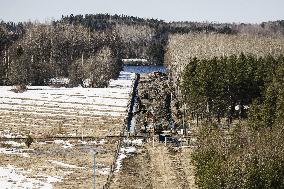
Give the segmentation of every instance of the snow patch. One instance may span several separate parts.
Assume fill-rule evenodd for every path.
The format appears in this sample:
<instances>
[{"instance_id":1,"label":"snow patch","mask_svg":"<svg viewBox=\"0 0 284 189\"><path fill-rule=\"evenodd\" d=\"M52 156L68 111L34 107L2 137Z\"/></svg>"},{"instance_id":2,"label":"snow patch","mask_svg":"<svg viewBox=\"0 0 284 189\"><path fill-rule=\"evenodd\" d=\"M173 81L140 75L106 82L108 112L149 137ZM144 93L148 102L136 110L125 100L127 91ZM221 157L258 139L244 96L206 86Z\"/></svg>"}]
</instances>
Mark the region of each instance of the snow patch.
<instances>
[{"instance_id":1,"label":"snow patch","mask_svg":"<svg viewBox=\"0 0 284 189\"><path fill-rule=\"evenodd\" d=\"M98 169L98 173L102 175L108 175L110 172L110 168L106 167Z\"/></svg>"},{"instance_id":2,"label":"snow patch","mask_svg":"<svg viewBox=\"0 0 284 189\"><path fill-rule=\"evenodd\" d=\"M128 139L124 139L123 142L129 145L133 145L136 146L134 145L141 146L143 145L143 139L132 139L134 140Z\"/></svg>"},{"instance_id":3,"label":"snow patch","mask_svg":"<svg viewBox=\"0 0 284 189\"><path fill-rule=\"evenodd\" d=\"M0 137L7 138L22 138L23 136L17 133L14 133L9 130L2 130L4 131L0 131ZM2 103L1 106L2 108Z\"/></svg>"},{"instance_id":4,"label":"snow patch","mask_svg":"<svg viewBox=\"0 0 284 189\"><path fill-rule=\"evenodd\" d=\"M89 142L92 144L96 144L98 143L94 140L94 141Z\"/></svg>"},{"instance_id":5,"label":"snow patch","mask_svg":"<svg viewBox=\"0 0 284 189\"><path fill-rule=\"evenodd\" d=\"M25 157L30 157L29 154L25 152L25 151L29 149L25 149L9 148L0 148L0 153L4 154L13 155L19 155ZM31 150L30 148L29 150Z\"/></svg>"},{"instance_id":6,"label":"snow patch","mask_svg":"<svg viewBox=\"0 0 284 189\"><path fill-rule=\"evenodd\" d=\"M7 144L13 146L14 147L18 147L25 146L25 143L20 143L13 141L6 141L4 142L3 143L3 144Z\"/></svg>"},{"instance_id":7,"label":"snow patch","mask_svg":"<svg viewBox=\"0 0 284 189\"><path fill-rule=\"evenodd\" d=\"M107 141L105 139L101 139L99 142L100 145L104 145Z\"/></svg>"},{"instance_id":8,"label":"snow patch","mask_svg":"<svg viewBox=\"0 0 284 189\"><path fill-rule=\"evenodd\" d=\"M24 175L32 171L26 171L22 169L14 167L14 166L9 165L6 167L0 167L0 184L1 188L10 189L29 189L33 188L46 189L51 189L53 188L52 183L59 182L63 179L62 178L57 176L48 176L46 175L36 176L40 178L30 178Z\"/></svg>"},{"instance_id":9,"label":"snow patch","mask_svg":"<svg viewBox=\"0 0 284 189\"><path fill-rule=\"evenodd\" d=\"M115 172L119 172L120 168L121 170L122 164L123 159L127 157L124 153L120 153L117 159L116 164L116 168Z\"/></svg>"},{"instance_id":10,"label":"snow patch","mask_svg":"<svg viewBox=\"0 0 284 189\"><path fill-rule=\"evenodd\" d=\"M136 148L134 147L121 147L120 152L117 159L116 164L116 168L115 172L119 172L122 166L123 158L124 160L127 156L132 154L136 152Z\"/></svg>"},{"instance_id":11,"label":"snow patch","mask_svg":"<svg viewBox=\"0 0 284 189\"><path fill-rule=\"evenodd\" d=\"M53 78L49 80L49 83L52 84L60 84L64 85L69 84L70 80L69 78L59 77L57 78Z\"/></svg>"},{"instance_id":12,"label":"snow patch","mask_svg":"<svg viewBox=\"0 0 284 189\"><path fill-rule=\"evenodd\" d=\"M149 60L145 59L140 59L136 58L134 59L123 59L121 60L125 63L126 62L146 62Z\"/></svg>"},{"instance_id":13,"label":"snow patch","mask_svg":"<svg viewBox=\"0 0 284 189\"><path fill-rule=\"evenodd\" d=\"M61 166L67 168L82 168L84 167L79 167L75 165L72 165L68 164L58 161L52 160L48 160L48 162L55 164L59 166Z\"/></svg>"},{"instance_id":14,"label":"snow patch","mask_svg":"<svg viewBox=\"0 0 284 189\"><path fill-rule=\"evenodd\" d=\"M54 143L57 144L63 144L63 148L71 148L75 145L72 144L71 145L69 141L59 140L54 140Z\"/></svg>"},{"instance_id":15,"label":"snow patch","mask_svg":"<svg viewBox=\"0 0 284 189\"><path fill-rule=\"evenodd\" d=\"M88 144L87 143L87 141L83 141L79 140L78 142L79 142L84 145Z\"/></svg>"}]
</instances>

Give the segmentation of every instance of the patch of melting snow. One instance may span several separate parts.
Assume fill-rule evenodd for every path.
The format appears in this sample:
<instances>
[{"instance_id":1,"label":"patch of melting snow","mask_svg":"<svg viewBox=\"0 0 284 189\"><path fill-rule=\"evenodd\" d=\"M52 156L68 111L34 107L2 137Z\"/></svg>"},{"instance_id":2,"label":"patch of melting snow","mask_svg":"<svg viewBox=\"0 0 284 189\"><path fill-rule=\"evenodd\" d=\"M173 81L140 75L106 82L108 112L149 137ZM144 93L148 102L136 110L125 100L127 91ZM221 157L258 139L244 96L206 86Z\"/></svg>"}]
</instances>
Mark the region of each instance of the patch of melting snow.
<instances>
[{"instance_id":1,"label":"patch of melting snow","mask_svg":"<svg viewBox=\"0 0 284 189\"><path fill-rule=\"evenodd\" d=\"M124 139L123 142L129 145L133 145L136 146L134 145L141 146L143 145L143 139L132 139L134 140L128 139Z\"/></svg>"},{"instance_id":2,"label":"patch of melting snow","mask_svg":"<svg viewBox=\"0 0 284 189\"><path fill-rule=\"evenodd\" d=\"M71 148L75 145L72 144L71 145L69 141L59 140L54 140L54 143L57 144L63 144L63 148Z\"/></svg>"},{"instance_id":3,"label":"patch of melting snow","mask_svg":"<svg viewBox=\"0 0 284 189\"><path fill-rule=\"evenodd\" d=\"M121 170L122 164L123 159L127 157L124 153L120 153L117 159L116 164L116 168L115 172L119 172L120 168Z\"/></svg>"},{"instance_id":4,"label":"patch of melting snow","mask_svg":"<svg viewBox=\"0 0 284 189\"><path fill-rule=\"evenodd\" d=\"M0 137L7 138L22 138L23 136L18 133L13 133L9 130L2 130L4 131L0 131Z\"/></svg>"},{"instance_id":5,"label":"patch of melting snow","mask_svg":"<svg viewBox=\"0 0 284 189\"><path fill-rule=\"evenodd\" d=\"M18 147L25 146L25 143L20 143L13 141L6 141L4 142L3 143L3 144L7 144L13 146L14 147Z\"/></svg>"},{"instance_id":6,"label":"patch of melting snow","mask_svg":"<svg viewBox=\"0 0 284 189\"><path fill-rule=\"evenodd\" d=\"M92 144L96 144L98 143L94 140L94 141L89 142Z\"/></svg>"},{"instance_id":7,"label":"patch of melting snow","mask_svg":"<svg viewBox=\"0 0 284 189\"><path fill-rule=\"evenodd\" d=\"M108 175L110 172L110 168L106 167L100 169L98 169L98 173L102 175Z\"/></svg>"},{"instance_id":8,"label":"patch of melting snow","mask_svg":"<svg viewBox=\"0 0 284 189\"><path fill-rule=\"evenodd\" d=\"M87 141L83 141L79 140L78 142L79 142L84 145L88 144L87 143Z\"/></svg>"},{"instance_id":9,"label":"patch of melting snow","mask_svg":"<svg viewBox=\"0 0 284 189\"><path fill-rule=\"evenodd\" d=\"M69 133L68 136L75 137L78 135L75 133Z\"/></svg>"},{"instance_id":10,"label":"patch of melting snow","mask_svg":"<svg viewBox=\"0 0 284 189\"><path fill-rule=\"evenodd\" d=\"M79 166L67 164L59 161L52 160L48 160L48 162L50 162L59 166L61 166L67 168L84 168L82 167L77 167Z\"/></svg>"},{"instance_id":11,"label":"patch of melting snow","mask_svg":"<svg viewBox=\"0 0 284 189\"><path fill-rule=\"evenodd\" d=\"M99 142L100 145L104 145L107 141L105 139L101 139Z\"/></svg>"},{"instance_id":12,"label":"patch of melting snow","mask_svg":"<svg viewBox=\"0 0 284 189\"><path fill-rule=\"evenodd\" d=\"M134 147L121 147L120 152L117 159L116 164L116 168L115 172L119 172L120 168L121 170L123 159L124 159L128 156L126 155L134 154L132 153L136 152L136 148Z\"/></svg>"},{"instance_id":13,"label":"patch of melting snow","mask_svg":"<svg viewBox=\"0 0 284 189\"><path fill-rule=\"evenodd\" d=\"M48 143L46 142L37 142L37 144L42 145L44 145Z\"/></svg>"},{"instance_id":14,"label":"patch of melting snow","mask_svg":"<svg viewBox=\"0 0 284 189\"><path fill-rule=\"evenodd\" d=\"M123 148L120 150L124 150L126 154L128 154L136 152L136 148L134 147L125 147L127 148Z\"/></svg>"},{"instance_id":15,"label":"patch of melting snow","mask_svg":"<svg viewBox=\"0 0 284 189\"><path fill-rule=\"evenodd\" d=\"M63 178L56 176L38 175L34 178L30 178L24 175L31 172L32 171L28 171L9 165L5 167L0 167L0 184L1 188L10 189L29 189L33 188L46 189L51 189L53 188L52 183L56 182L60 182ZM38 177L40 178L35 178Z\"/></svg>"},{"instance_id":16,"label":"patch of melting snow","mask_svg":"<svg viewBox=\"0 0 284 189\"><path fill-rule=\"evenodd\" d=\"M28 153L24 152L25 151L28 149L24 149L10 148L0 148L0 153L4 154L13 155L19 155L25 157L30 157ZM30 148L29 150L31 150Z\"/></svg>"}]
</instances>

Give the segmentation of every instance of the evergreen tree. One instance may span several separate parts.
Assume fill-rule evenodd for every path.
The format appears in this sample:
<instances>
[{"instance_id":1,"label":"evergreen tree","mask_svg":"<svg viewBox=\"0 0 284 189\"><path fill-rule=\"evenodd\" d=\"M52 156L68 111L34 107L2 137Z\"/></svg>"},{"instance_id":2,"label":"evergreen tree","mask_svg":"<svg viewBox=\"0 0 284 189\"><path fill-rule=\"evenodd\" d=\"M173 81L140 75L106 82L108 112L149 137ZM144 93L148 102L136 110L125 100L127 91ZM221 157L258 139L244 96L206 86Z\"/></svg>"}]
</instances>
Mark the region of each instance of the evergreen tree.
<instances>
[{"instance_id":1,"label":"evergreen tree","mask_svg":"<svg viewBox=\"0 0 284 189\"><path fill-rule=\"evenodd\" d=\"M24 86L28 84L28 75L27 58L23 48L19 45L16 49L14 53L15 53L14 58L11 63L11 66L9 72L9 82L13 85L15 85Z\"/></svg>"}]
</instances>

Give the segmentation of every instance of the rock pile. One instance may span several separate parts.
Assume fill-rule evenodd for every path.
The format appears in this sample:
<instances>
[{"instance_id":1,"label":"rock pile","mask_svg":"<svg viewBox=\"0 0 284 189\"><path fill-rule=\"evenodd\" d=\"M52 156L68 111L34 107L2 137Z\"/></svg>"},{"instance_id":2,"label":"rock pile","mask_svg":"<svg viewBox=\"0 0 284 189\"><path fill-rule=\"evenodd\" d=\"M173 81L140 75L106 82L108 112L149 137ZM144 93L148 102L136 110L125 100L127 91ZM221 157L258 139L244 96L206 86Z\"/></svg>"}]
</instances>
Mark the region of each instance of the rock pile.
<instances>
[{"instance_id":1,"label":"rock pile","mask_svg":"<svg viewBox=\"0 0 284 189\"><path fill-rule=\"evenodd\" d=\"M136 131L144 132L146 131L151 132L155 131L156 133L162 131L160 130L165 130L170 129L171 124L172 120L171 115L171 93L170 89L167 75L159 72L156 72L148 74L141 74L140 81L138 87L138 97L137 104L138 102L136 114L137 115L136 122Z\"/></svg>"}]
</instances>

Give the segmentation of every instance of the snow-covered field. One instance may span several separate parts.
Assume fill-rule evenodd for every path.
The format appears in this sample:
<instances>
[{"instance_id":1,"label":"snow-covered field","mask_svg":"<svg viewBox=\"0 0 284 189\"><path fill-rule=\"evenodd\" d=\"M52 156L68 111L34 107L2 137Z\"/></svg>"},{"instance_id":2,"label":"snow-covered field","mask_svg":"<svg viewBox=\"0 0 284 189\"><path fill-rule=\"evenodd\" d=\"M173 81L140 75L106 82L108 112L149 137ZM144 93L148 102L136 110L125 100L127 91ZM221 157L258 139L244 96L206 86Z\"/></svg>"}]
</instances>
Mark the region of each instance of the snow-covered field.
<instances>
[{"instance_id":1,"label":"snow-covered field","mask_svg":"<svg viewBox=\"0 0 284 189\"><path fill-rule=\"evenodd\" d=\"M16 93L12 91L13 87L9 86L0 86L0 138L24 138L30 134L33 138L58 137L72 137L76 136L81 138L81 140L75 139L66 140L56 139L40 141L34 141L29 149L27 148L23 140L16 140L0 141L0 188L61 188L72 188L77 185L80 188L93 188L93 162L92 151L95 147L98 152L97 163L98 163L96 179L97 179L96 187L100 189L105 182L110 171L110 165L112 164L116 147L116 139L108 140L104 138L108 135L118 135L124 126L124 120L127 114L129 99L135 77L135 73L122 71L116 80L111 80L107 88L84 88L80 87L72 88L56 88L45 86L28 86L28 90L22 93ZM84 140L88 136L99 138L96 140Z\"/></svg>"},{"instance_id":2,"label":"snow-covered field","mask_svg":"<svg viewBox=\"0 0 284 189\"><path fill-rule=\"evenodd\" d=\"M0 86L0 138L11 138L10 140L0 142L0 188L58 188L62 189L69 188L93 188L93 149L95 148L98 153L96 159L97 164L96 181L96 188L102 188L107 179L117 146L117 142L118 138L104 138L108 135L119 135L121 130L124 126L124 120L127 115L128 105L136 72L137 73L156 71L160 71L161 67L148 67L126 66L119 76L117 80L111 80L108 88L55 88L44 86L30 86L26 92L20 93L15 93L11 91L12 87L8 87ZM135 146L143 144L141 140L123 141L126 145L121 150L117 162L116 162L118 172L121 168L123 159L136 151ZM41 138L50 137L48 139L39 141L35 140L29 148L26 147L24 140L20 139L15 140L14 138L25 138L28 134L35 138ZM80 139L76 138L63 140L59 139L49 139L54 136L59 137L80 137ZM90 140L85 140L88 135L97 138Z\"/></svg>"},{"instance_id":3,"label":"snow-covered field","mask_svg":"<svg viewBox=\"0 0 284 189\"><path fill-rule=\"evenodd\" d=\"M10 134L19 137L29 134L36 136L52 135L55 136L73 136L82 135L89 136L104 135L111 130L112 134L117 134L121 129L124 119L127 114L127 108L129 101L129 97L135 76L135 73L122 71L116 80L111 80L107 88L85 88L81 87L71 88L55 88L47 86L28 86L28 90L22 93L16 93L12 91L13 86L0 86L0 137L4 137Z\"/></svg>"},{"instance_id":4,"label":"snow-covered field","mask_svg":"<svg viewBox=\"0 0 284 189\"><path fill-rule=\"evenodd\" d=\"M68 114L91 115L102 115L119 116L125 114L131 88L133 82L134 74L122 72L121 77L116 80L111 80L108 88L84 88L80 87L72 88L54 88L46 86L29 86L27 91L22 93L16 93L10 90L14 87L8 86L4 86L0 87L0 110L7 110L16 111L14 110L40 112L55 113L60 112Z\"/></svg>"},{"instance_id":5,"label":"snow-covered field","mask_svg":"<svg viewBox=\"0 0 284 189\"><path fill-rule=\"evenodd\" d=\"M26 171L20 168L15 167L10 165L8 165L4 167L0 166L0 182L1 188L6 189L27 189L38 188L47 189L52 188L52 183L57 182L62 180L62 177L43 175L38 175L37 178L31 178L27 176L24 175L32 171Z\"/></svg>"}]
</instances>

